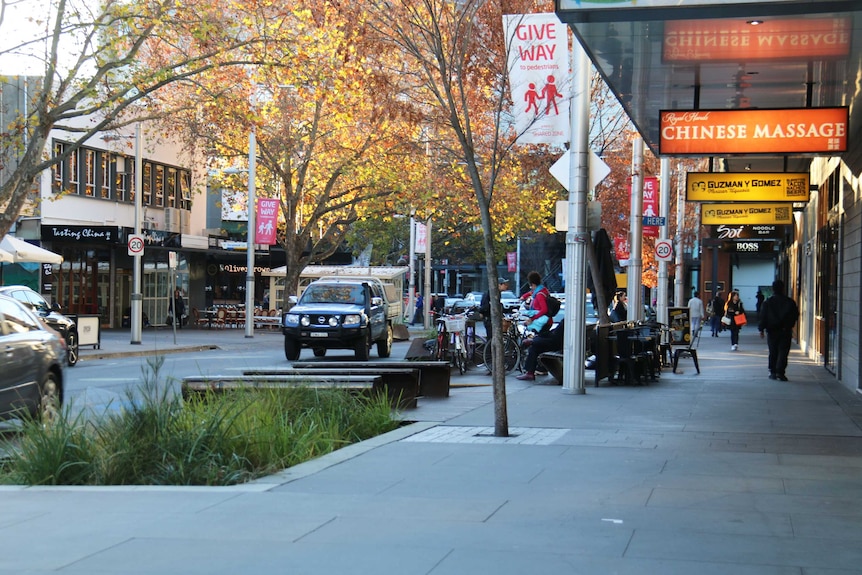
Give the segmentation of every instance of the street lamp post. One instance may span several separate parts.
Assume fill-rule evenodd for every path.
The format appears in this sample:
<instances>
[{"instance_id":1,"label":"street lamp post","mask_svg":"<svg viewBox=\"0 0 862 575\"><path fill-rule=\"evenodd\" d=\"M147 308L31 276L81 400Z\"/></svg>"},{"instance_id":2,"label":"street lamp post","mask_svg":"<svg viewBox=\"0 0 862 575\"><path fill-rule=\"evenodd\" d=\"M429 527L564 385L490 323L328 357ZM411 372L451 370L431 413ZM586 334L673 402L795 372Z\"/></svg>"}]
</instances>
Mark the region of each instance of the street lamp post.
<instances>
[{"instance_id":1,"label":"street lamp post","mask_svg":"<svg viewBox=\"0 0 862 575\"><path fill-rule=\"evenodd\" d=\"M212 170L209 175L224 174L236 174L244 172L248 173L247 222L247 244L246 248L247 256L246 264L245 307L245 338L254 338L254 302L255 280L254 276L255 258L255 246L256 216L255 206L256 202L256 186L255 181L256 159L256 136L253 129L249 136L249 164L248 169L229 168L221 170Z\"/></svg>"},{"instance_id":2,"label":"street lamp post","mask_svg":"<svg viewBox=\"0 0 862 575\"><path fill-rule=\"evenodd\" d=\"M142 144L142 123L137 122L134 136L128 135L115 135L107 134L100 137L106 141L112 141L122 138L129 138L134 137L134 151L135 155L134 174L134 236L140 236L142 232L142 195L143 173ZM142 300L142 282L141 273L142 251L136 251L133 255L133 282L130 306L131 337L130 344L141 345L142 337ZM128 171L127 164L124 163L124 178Z\"/></svg>"},{"instance_id":3,"label":"street lamp post","mask_svg":"<svg viewBox=\"0 0 862 575\"><path fill-rule=\"evenodd\" d=\"M134 253L133 258L133 291L131 295L131 312L130 316L131 326L131 344L141 344L142 338L142 280L141 275L142 253ZM137 122L135 133L135 160L134 221L135 235L140 237L141 233L143 168L142 153L142 130L141 123Z\"/></svg>"},{"instance_id":4,"label":"street lamp post","mask_svg":"<svg viewBox=\"0 0 862 575\"><path fill-rule=\"evenodd\" d=\"M255 176L256 162L256 138L254 129L252 129L249 136L249 158L248 181L248 204L247 257L245 312L245 338L254 338L254 300L255 280L254 276L255 256L255 248L256 214L255 210L256 196Z\"/></svg>"}]
</instances>

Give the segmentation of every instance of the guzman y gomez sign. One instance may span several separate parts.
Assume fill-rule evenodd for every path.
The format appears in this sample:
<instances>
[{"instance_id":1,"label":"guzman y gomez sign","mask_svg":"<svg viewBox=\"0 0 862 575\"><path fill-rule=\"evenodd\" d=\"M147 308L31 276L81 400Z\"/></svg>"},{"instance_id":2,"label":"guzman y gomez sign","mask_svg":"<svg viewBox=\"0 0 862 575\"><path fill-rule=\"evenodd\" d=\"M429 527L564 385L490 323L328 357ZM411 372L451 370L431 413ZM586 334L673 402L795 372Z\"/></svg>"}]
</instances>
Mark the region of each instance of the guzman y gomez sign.
<instances>
[{"instance_id":1,"label":"guzman y gomez sign","mask_svg":"<svg viewBox=\"0 0 862 575\"><path fill-rule=\"evenodd\" d=\"M819 153L834 154L846 152L849 111L847 107L828 108L764 109L729 110L664 110L660 112L660 132L659 155L695 156L732 154L791 153Z\"/></svg>"}]
</instances>

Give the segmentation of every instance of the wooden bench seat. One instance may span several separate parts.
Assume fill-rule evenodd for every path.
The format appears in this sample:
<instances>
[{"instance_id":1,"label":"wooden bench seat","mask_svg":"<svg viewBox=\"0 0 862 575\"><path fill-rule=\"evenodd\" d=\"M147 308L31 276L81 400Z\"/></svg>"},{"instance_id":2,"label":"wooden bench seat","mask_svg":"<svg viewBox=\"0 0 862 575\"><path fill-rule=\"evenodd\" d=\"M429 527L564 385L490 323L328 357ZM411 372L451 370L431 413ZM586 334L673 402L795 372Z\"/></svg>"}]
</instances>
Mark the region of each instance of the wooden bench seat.
<instances>
[{"instance_id":1,"label":"wooden bench seat","mask_svg":"<svg viewBox=\"0 0 862 575\"><path fill-rule=\"evenodd\" d=\"M398 368L419 369L419 395L427 397L448 397L450 391L451 363L444 361L418 361L406 360L396 361L300 361L291 362L294 369L330 369L337 368L354 369L358 368L366 370L370 373L374 373L378 370L394 369Z\"/></svg>"},{"instance_id":2,"label":"wooden bench seat","mask_svg":"<svg viewBox=\"0 0 862 575\"><path fill-rule=\"evenodd\" d=\"M296 374L294 375L225 375L189 376L182 379L181 388L183 397L188 397L194 393L221 392L242 389L264 389L302 387L321 389L339 389L367 394L383 392L382 377L373 375L304 375Z\"/></svg>"},{"instance_id":3,"label":"wooden bench seat","mask_svg":"<svg viewBox=\"0 0 862 575\"><path fill-rule=\"evenodd\" d=\"M563 353L559 352L546 352L539 354L538 359L547 369L550 375L559 383L563 384Z\"/></svg>"},{"instance_id":4,"label":"wooden bench seat","mask_svg":"<svg viewBox=\"0 0 862 575\"><path fill-rule=\"evenodd\" d=\"M380 387L384 387L393 405L398 405L403 408L416 408L420 385L420 369L413 367L388 367L384 368L363 366L364 367L338 367L292 368L257 370L245 370L242 374L253 376L280 376L284 375L333 376L373 375L381 378Z\"/></svg>"}]
</instances>

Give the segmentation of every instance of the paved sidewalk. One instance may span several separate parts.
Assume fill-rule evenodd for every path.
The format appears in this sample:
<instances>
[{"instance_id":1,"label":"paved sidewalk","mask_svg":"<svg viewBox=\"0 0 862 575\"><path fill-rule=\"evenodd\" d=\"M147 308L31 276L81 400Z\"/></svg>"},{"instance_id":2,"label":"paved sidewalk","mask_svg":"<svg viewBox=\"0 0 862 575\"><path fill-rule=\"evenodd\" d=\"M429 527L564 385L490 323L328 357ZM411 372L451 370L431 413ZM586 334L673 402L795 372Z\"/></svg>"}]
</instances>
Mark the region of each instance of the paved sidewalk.
<instances>
[{"instance_id":1,"label":"paved sidewalk","mask_svg":"<svg viewBox=\"0 0 862 575\"><path fill-rule=\"evenodd\" d=\"M171 487L75 488L0 487L0 574L247 574L270 573L313 574L625 574L842 575L862 573L862 403L821 368L794 352L786 383L767 379L765 344L750 327L743 332L739 351L730 352L728 336L703 338L700 349L701 374L696 376L691 360L681 360L682 374L665 371L659 381L643 387L588 386L585 395L566 394L547 377L532 384L507 378L507 405L511 438L493 438L494 409L487 377L476 371L452 380L478 386L453 388L450 399L425 399L404 415L417 423L255 482L228 488ZM280 345L278 334L256 334L250 343L239 334L182 332L182 345ZM171 337L145 334L142 349L173 349ZM105 336L102 351L108 353L115 344ZM85 362L97 354L83 351Z\"/></svg>"}]
</instances>

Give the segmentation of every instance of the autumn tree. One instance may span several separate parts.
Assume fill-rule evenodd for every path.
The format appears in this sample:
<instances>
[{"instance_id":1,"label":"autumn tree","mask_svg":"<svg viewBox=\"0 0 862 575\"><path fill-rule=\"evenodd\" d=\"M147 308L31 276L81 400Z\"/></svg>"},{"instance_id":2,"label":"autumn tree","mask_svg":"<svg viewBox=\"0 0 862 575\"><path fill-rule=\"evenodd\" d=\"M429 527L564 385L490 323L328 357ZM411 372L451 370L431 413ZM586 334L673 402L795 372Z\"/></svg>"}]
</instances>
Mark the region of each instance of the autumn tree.
<instances>
[{"instance_id":1,"label":"autumn tree","mask_svg":"<svg viewBox=\"0 0 862 575\"><path fill-rule=\"evenodd\" d=\"M282 214L278 239L286 254L286 293L295 292L301 271L309 264L329 257L343 244L348 229L360 218L376 218L386 204L383 200L410 188L421 174L414 163L417 141L410 115L399 99L400 88L391 80L383 54L365 30L364 13L358 6L311 2L268 6L266 10L268 45L251 45L248 59L271 62L237 69L217 69L192 81L176 85L170 96L174 102L190 102L185 112L172 116L170 123L182 131L191 146L203 146L214 169L244 162L248 155L248 133L254 131L257 144L257 188L261 197L279 198ZM222 179L223 186L243 187L239 182Z\"/></svg>"},{"instance_id":2,"label":"autumn tree","mask_svg":"<svg viewBox=\"0 0 862 575\"><path fill-rule=\"evenodd\" d=\"M460 214L474 213L477 208L482 232L485 265L488 270L496 269L496 244L499 224L495 217L495 206L507 188L513 197L529 193L535 201L548 202L542 187L522 188L516 176L507 177L507 172L514 168L511 154L516 137L509 122L508 78L506 46L502 21L504 6L482 0L465 0L458 2L437 2L433 0L368 0L373 10L373 25L380 35L391 43L392 49L403 56L403 64L396 70L409 91L417 113L421 114L430 153L453 188L463 187L472 193L472 201L452 207ZM494 370L495 436L508 436L504 370ZM493 338L491 343L495 365L502 365L501 307L492 305ZM534 4L512 2L505 6L506 13L536 12ZM499 289L491 273L488 288L494 301L499 301ZM512 208L502 207L501 212L507 212Z\"/></svg>"},{"instance_id":3,"label":"autumn tree","mask_svg":"<svg viewBox=\"0 0 862 575\"><path fill-rule=\"evenodd\" d=\"M5 39L0 56L4 62L22 58L38 68L30 85L27 104L6 126L0 126L0 145L15 161L4 164L0 181L0 237L6 234L27 202L33 198L33 186L40 174L75 153L82 143L101 132L126 124L171 114L159 101L160 91L179 80L190 80L208 71L221 67L248 63L236 56L238 48L266 44L266 27L257 0L214 4L201 0L192 0L180 3L170 0L106 0L96 3L79 0L53 0L49 13L28 14L23 23L10 21L6 8L16 3L4 2L0 17L0 33ZM44 154L50 131L55 128L65 129L72 138L63 155L53 156ZM247 34L249 28L255 28L256 34ZM33 32L22 36L24 29Z\"/></svg>"}]
</instances>

